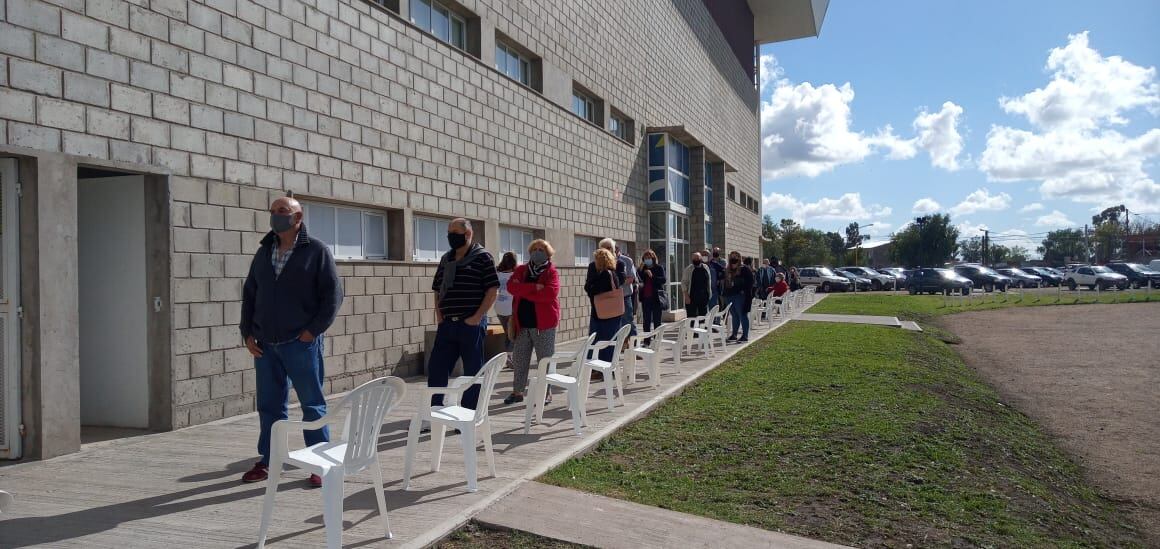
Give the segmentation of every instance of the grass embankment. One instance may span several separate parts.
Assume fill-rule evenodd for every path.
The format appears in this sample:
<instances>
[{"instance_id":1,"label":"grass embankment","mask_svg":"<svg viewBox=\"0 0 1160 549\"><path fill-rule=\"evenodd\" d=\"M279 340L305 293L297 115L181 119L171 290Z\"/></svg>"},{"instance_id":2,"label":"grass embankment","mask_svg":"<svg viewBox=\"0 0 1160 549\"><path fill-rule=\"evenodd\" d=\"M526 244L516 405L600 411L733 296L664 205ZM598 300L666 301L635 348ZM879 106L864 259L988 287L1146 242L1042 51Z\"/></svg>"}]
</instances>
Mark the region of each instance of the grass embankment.
<instances>
[{"instance_id":1,"label":"grass embankment","mask_svg":"<svg viewBox=\"0 0 1160 549\"><path fill-rule=\"evenodd\" d=\"M1012 307L1064 305L1101 303L1106 304L1138 303L1160 301L1160 291L1150 294L1138 291L1120 292L1104 292L1097 297L1095 292L1076 293L1064 291L1061 298L1054 292L1049 291L1035 292L1029 291L1021 296L1017 293L1007 294L996 292L981 296L977 294L969 300L957 297L948 300L942 296L874 293L844 294L831 294L808 309L808 313L879 315L886 316L896 316L903 320L928 321L938 316L966 311L998 309Z\"/></svg>"},{"instance_id":2,"label":"grass embankment","mask_svg":"<svg viewBox=\"0 0 1160 549\"><path fill-rule=\"evenodd\" d=\"M1029 546L1142 545L1138 532L1121 517L1125 516L1083 481L1079 468L1030 420L1006 406L946 345L931 335L873 326L822 323L791 323L722 365L679 396L601 444L592 454L570 461L543 477L545 482L723 520L858 546ZM899 300L927 308L926 300L907 297Z\"/></svg>"}]
</instances>

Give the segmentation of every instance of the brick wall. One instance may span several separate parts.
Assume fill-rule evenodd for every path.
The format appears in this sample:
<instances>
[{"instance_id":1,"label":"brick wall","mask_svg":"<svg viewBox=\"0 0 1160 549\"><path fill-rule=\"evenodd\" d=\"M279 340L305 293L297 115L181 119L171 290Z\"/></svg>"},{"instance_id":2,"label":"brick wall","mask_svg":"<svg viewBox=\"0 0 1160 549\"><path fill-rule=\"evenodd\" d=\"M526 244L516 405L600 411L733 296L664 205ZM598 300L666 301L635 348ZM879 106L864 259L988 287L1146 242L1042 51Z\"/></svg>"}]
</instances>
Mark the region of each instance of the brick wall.
<instances>
[{"instance_id":1,"label":"brick wall","mask_svg":"<svg viewBox=\"0 0 1160 549\"><path fill-rule=\"evenodd\" d=\"M240 290L251 256L266 227L265 210L272 199L290 189L300 196L443 217L461 217L646 243L643 127L681 124L735 168L728 181L759 197L758 99L752 83L699 0L645 0L615 4L615 12L588 1L464 0L463 5L636 121L636 145L626 144L480 62L362 0L0 0L0 144L162 167L172 172L175 427L194 424L253 410L253 367L237 336ZM340 392L382 373L415 373L421 363L423 335L433 322L429 284L434 266L407 262L344 262L339 265L348 297L327 342L327 390ZM584 269L564 268L562 339L579 336L586 330L588 309L582 290ZM750 253L756 251L757 217L727 204L728 245ZM392 234L393 247L411 240Z\"/></svg>"}]
</instances>

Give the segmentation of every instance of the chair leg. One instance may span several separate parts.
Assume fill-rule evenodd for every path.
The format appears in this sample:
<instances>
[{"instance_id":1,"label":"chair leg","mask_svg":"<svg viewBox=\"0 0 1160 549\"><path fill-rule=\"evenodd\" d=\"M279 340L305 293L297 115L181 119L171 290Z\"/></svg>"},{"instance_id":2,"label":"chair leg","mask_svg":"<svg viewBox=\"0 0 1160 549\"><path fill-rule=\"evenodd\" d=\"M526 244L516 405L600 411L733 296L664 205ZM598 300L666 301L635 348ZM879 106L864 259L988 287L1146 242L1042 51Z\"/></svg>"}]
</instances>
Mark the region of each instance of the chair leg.
<instances>
[{"instance_id":1,"label":"chair leg","mask_svg":"<svg viewBox=\"0 0 1160 549\"><path fill-rule=\"evenodd\" d=\"M375 463L371 466L372 471L373 487L376 493L378 508L382 518L386 539L393 539L393 534L391 530L385 498L383 478L381 466L376 455Z\"/></svg>"},{"instance_id":2,"label":"chair leg","mask_svg":"<svg viewBox=\"0 0 1160 549\"><path fill-rule=\"evenodd\" d=\"M403 487L404 490L408 489L413 469L414 459L422 422L420 417L417 413L411 421L408 432L408 440L405 455Z\"/></svg>"},{"instance_id":3,"label":"chair leg","mask_svg":"<svg viewBox=\"0 0 1160 549\"><path fill-rule=\"evenodd\" d=\"M464 457L468 491L473 492L477 491L477 468L476 443L477 439L474 424L468 424L460 427L461 431L461 445L464 453Z\"/></svg>"},{"instance_id":4,"label":"chair leg","mask_svg":"<svg viewBox=\"0 0 1160 549\"><path fill-rule=\"evenodd\" d=\"M624 405L624 388L621 372L617 372L614 367L613 372L614 376L614 380L616 388L617 393L617 397L621 405Z\"/></svg>"},{"instance_id":5,"label":"chair leg","mask_svg":"<svg viewBox=\"0 0 1160 549\"><path fill-rule=\"evenodd\" d=\"M431 426L432 458L431 472L437 472L440 470L442 453L443 449L446 431L446 425L432 421Z\"/></svg>"},{"instance_id":6,"label":"chair leg","mask_svg":"<svg viewBox=\"0 0 1160 549\"><path fill-rule=\"evenodd\" d=\"M574 432L579 437L582 433L582 411L578 396L579 392L577 387L569 387L567 390L567 395L569 410L571 410Z\"/></svg>"},{"instance_id":7,"label":"chair leg","mask_svg":"<svg viewBox=\"0 0 1160 549\"><path fill-rule=\"evenodd\" d=\"M603 379L602 383L606 398L608 411L613 411L615 406L613 388L614 387L613 383L611 369L603 372Z\"/></svg>"},{"instance_id":8,"label":"chair leg","mask_svg":"<svg viewBox=\"0 0 1160 549\"><path fill-rule=\"evenodd\" d=\"M489 419L485 419L484 423L480 426L482 431L480 433L483 440L485 451L485 456L488 462L490 476L493 478L497 477L492 441L492 436Z\"/></svg>"},{"instance_id":9,"label":"chair leg","mask_svg":"<svg viewBox=\"0 0 1160 549\"><path fill-rule=\"evenodd\" d=\"M538 378L530 383L527 393L525 403L524 434L530 434L530 427L537 407L543 408L543 399L536 399L540 392L540 383Z\"/></svg>"},{"instance_id":10,"label":"chair leg","mask_svg":"<svg viewBox=\"0 0 1160 549\"><path fill-rule=\"evenodd\" d=\"M259 539L257 547L260 549L264 547L274 506L282 467L280 459L276 456L271 456L271 461L269 465L266 492L264 497L262 515L260 524Z\"/></svg>"},{"instance_id":11,"label":"chair leg","mask_svg":"<svg viewBox=\"0 0 1160 549\"><path fill-rule=\"evenodd\" d=\"M536 394L535 411L535 423L542 424L543 420L543 415L546 407L544 403L547 393L551 389L546 380L540 384L539 389Z\"/></svg>"},{"instance_id":12,"label":"chair leg","mask_svg":"<svg viewBox=\"0 0 1160 549\"><path fill-rule=\"evenodd\" d=\"M323 479L324 519L328 549L341 549L341 542L343 527L342 517L343 513L344 479L344 472L342 468L336 467L324 472Z\"/></svg>"}]
</instances>

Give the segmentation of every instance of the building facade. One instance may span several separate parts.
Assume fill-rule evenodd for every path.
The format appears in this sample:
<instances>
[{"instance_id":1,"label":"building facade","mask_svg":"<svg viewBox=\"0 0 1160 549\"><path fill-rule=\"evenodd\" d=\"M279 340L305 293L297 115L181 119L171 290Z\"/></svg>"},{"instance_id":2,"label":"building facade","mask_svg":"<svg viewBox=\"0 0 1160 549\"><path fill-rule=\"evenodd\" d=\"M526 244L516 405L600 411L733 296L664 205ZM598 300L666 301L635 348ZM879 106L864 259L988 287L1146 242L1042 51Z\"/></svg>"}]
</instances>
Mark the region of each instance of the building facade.
<instances>
[{"instance_id":1,"label":"building facade","mask_svg":"<svg viewBox=\"0 0 1160 549\"><path fill-rule=\"evenodd\" d=\"M326 340L326 390L340 393L381 374L420 374L426 333L434 328L430 282L449 218L467 217L488 249L522 251L533 237L551 240L562 275L563 340L586 331L588 304L582 290L584 269L598 238L613 237L638 256L646 246L655 248L676 274L693 250L712 245L757 256L760 226L760 154L754 60L756 43L817 34L825 1L658 0L533 2L514 0L0 0L0 178L3 182L2 388L0 457L47 457L77 450L83 425L168 430L253 411L253 365L238 336L241 289L253 253L267 228L268 204L291 191L305 205L307 230L333 246L347 300Z\"/></svg>"}]
</instances>

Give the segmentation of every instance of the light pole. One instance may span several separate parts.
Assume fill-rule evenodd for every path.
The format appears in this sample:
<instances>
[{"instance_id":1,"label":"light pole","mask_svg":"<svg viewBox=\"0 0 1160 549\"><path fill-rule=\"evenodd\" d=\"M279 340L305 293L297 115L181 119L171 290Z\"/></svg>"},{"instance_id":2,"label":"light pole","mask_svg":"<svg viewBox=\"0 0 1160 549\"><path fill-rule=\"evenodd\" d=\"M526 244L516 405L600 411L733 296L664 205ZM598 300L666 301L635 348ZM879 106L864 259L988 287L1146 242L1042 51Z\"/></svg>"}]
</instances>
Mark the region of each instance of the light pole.
<instances>
[{"instance_id":1,"label":"light pole","mask_svg":"<svg viewBox=\"0 0 1160 549\"><path fill-rule=\"evenodd\" d=\"M855 265L860 267L860 252L862 248L862 243L864 239L861 234L861 229L873 226L875 225L873 223L865 225L862 225L855 223L855 225L859 230L859 236L856 249L856 256Z\"/></svg>"}]
</instances>

